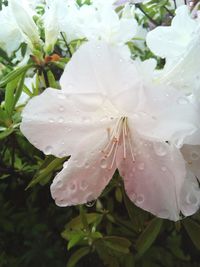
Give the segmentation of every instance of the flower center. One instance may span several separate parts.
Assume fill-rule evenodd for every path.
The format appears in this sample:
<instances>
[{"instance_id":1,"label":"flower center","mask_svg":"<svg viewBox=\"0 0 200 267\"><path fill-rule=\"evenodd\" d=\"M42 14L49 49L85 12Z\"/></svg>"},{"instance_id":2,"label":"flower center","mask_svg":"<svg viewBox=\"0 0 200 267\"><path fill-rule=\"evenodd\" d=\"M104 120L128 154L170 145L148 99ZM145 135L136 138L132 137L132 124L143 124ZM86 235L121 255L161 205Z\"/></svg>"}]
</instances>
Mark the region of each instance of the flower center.
<instances>
[{"instance_id":1,"label":"flower center","mask_svg":"<svg viewBox=\"0 0 200 267\"><path fill-rule=\"evenodd\" d=\"M116 123L113 129L112 130L108 129L109 138L109 142L108 143L102 151L104 155L104 159L112 158L111 163L108 167L109 171L110 170L112 169L115 162L116 157L119 146L123 145L123 159L126 160L127 156L127 146L128 146L133 162L135 162L135 159L132 147L131 140L131 136L130 131L128 125L128 118L126 117L121 117Z\"/></svg>"}]
</instances>

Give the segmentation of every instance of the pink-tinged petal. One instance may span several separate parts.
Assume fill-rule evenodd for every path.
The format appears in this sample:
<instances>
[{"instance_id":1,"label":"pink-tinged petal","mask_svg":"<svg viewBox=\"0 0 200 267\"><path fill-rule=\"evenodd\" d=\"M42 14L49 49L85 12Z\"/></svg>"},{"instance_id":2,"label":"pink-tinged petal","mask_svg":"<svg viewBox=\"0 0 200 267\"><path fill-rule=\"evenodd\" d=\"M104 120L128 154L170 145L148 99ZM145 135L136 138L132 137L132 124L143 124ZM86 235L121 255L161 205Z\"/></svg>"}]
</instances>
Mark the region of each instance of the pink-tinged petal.
<instances>
[{"instance_id":1,"label":"pink-tinged petal","mask_svg":"<svg viewBox=\"0 0 200 267\"><path fill-rule=\"evenodd\" d=\"M114 150L111 156L107 159L104 158L104 154L102 152L107 143L108 139L101 135L100 130L97 136L87 136L77 147L77 151L64 166L63 170L56 176L51 186L51 193L57 205L62 207L67 206L87 203L98 198L104 189L111 179L116 169L116 165L113 161L114 155Z\"/></svg>"},{"instance_id":2,"label":"pink-tinged petal","mask_svg":"<svg viewBox=\"0 0 200 267\"><path fill-rule=\"evenodd\" d=\"M187 175L183 186L181 191L181 195L180 202L182 209L181 208L182 213L186 216L189 216L193 214L199 209L200 205L200 190L199 185L195 176L188 168L187 170Z\"/></svg>"},{"instance_id":3,"label":"pink-tinged petal","mask_svg":"<svg viewBox=\"0 0 200 267\"><path fill-rule=\"evenodd\" d=\"M182 154L188 165L188 167L191 171L199 180L200 182L200 145L184 145L181 150Z\"/></svg>"},{"instance_id":4,"label":"pink-tinged petal","mask_svg":"<svg viewBox=\"0 0 200 267\"><path fill-rule=\"evenodd\" d=\"M186 140L188 136L191 136L198 132L200 128L200 121L198 112L195 105L184 95L180 92L171 88L164 88L155 85L154 87L150 86L147 89L146 87L143 96L143 100L141 97L140 105L136 114L136 116L133 116L135 127L139 133L147 138L155 138L159 140L167 141L171 141L177 145L182 147L182 143ZM187 142L193 143L199 140L195 137Z\"/></svg>"},{"instance_id":5,"label":"pink-tinged petal","mask_svg":"<svg viewBox=\"0 0 200 267\"><path fill-rule=\"evenodd\" d=\"M126 191L129 197L135 204L143 209L148 211L159 217L176 221L180 219L180 211L185 215L191 214L199 208L194 209L194 205L188 206L185 200L186 197L184 189L190 187L190 184L185 185L186 177L186 171L185 162L179 150L175 147L164 142L154 141L154 142L137 137L137 133L132 135L132 152L128 144L126 152L127 156L125 160L123 158L123 147L120 148L118 156L117 166L121 175L124 179ZM134 153L134 161L130 153Z\"/></svg>"},{"instance_id":6,"label":"pink-tinged petal","mask_svg":"<svg viewBox=\"0 0 200 267\"><path fill-rule=\"evenodd\" d=\"M135 66L121 56L119 52L119 48L116 48L103 42L99 41L100 42L88 42L82 45L78 50L73 56L70 62L68 63L62 76L60 82L62 89L67 92L71 92L79 94L82 93L102 93L107 95L111 98L116 95L131 88L135 88L138 83L140 79L137 74Z\"/></svg>"},{"instance_id":7,"label":"pink-tinged petal","mask_svg":"<svg viewBox=\"0 0 200 267\"><path fill-rule=\"evenodd\" d=\"M40 95L31 99L25 108L22 115L21 131L32 144L46 154L51 154L60 157L71 155L81 140L86 136L90 136L91 138L98 133L101 136L107 136L107 128L111 127L114 122L109 115L109 110L105 108L104 100L100 94L70 95L60 90L51 89L47 89Z\"/></svg>"}]
</instances>

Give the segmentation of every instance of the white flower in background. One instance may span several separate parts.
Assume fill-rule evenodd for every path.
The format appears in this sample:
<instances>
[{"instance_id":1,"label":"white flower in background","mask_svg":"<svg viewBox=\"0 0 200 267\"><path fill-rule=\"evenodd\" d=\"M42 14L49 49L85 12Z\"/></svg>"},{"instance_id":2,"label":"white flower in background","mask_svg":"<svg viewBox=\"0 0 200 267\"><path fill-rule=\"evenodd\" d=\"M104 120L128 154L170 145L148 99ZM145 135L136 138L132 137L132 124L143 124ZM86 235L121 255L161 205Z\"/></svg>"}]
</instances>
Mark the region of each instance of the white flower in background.
<instances>
[{"instance_id":1,"label":"white flower in background","mask_svg":"<svg viewBox=\"0 0 200 267\"><path fill-rule=\"evenodd\" d=\"M63 13L64 17L65 15L63 11L66 9L63 10L64 5L66 5L66 1L62 0L48 0L46 4L45 13L43 17L45 34L45 48L44 46L45 51L50 52L52 52L55 44L59 36L61 31L60 26L59 20L61 19L61 14Z\"/></svg>"},{"instance_id":2,"label":"white flower in background","mask_svg":"<svg viewBox=\"0 0 200 267\"><path fill-rule=\"evenodd\" d=\"M131 200L138 206L154 214L159 217L166 218L176 221L180 218L180 211L186 216L192 214L199 208L200 198L199 187L195 176L190 170L180 151L183 144L196 145L195 135L199 125L198 116L192 104L187 101L182 93L169 88L164 88L159 85L153 84L150 79L154 62L150 61L143 63L125 60L120 57L117 48L101 42L87 42L73 56L71 60L67 65L60 82L62 90L57 90L49 88L40 95L30 100L24 110L21 130L31 143L48 155L52 154L59 157L71 155L69 161L65 163L62 171L56 176L51 187L51 193L58 206L74 205L88 202L99 197L102 191L109 182L117 167L124 180L126 192ZM200 161L199 153L194 160Z\"/></svg>"},{"instance_id":3,"label":"white flower in background","mask_svg":"<svg viewBox=\"0 0 200 267\"><path fill-rule=\"evenodd\" d=\"M63 32L65 32L68 43L69 42L75 39L81 39L85 38L90 41L95 41L99 40L104 41L120 48L123 52L125 56L130 56L130 52L128 48L125 44L134 37L137 32L138 28L138 24L134 17L130 18L123 16L120 18L114 9L113 2L115 1L99 1L95 0L97 1L93 1L91 5L84 5L80 7L72 1L73 2L68 2L65 18L61 20L61 28Z\"/></svg>"},{"instance_id":4,"label":"white flower in background","mask_svg":"<svg viewBox=\"0 0 200 267\"><path fill-rule=\"evenodd\" d=\"M200 23L198 19L192 19L190 15L188 7L184 5L180 7L176 10L176 15L172 21L171 26L161 26L156 28L147 34L147 44L154 54L161 57L166 59L166 64L164 68L158 75L158 79L173 84L181 90L185 90L187 93L191 93L194 90L200 90L200 62L198 58L200 54Z\"/></svg>"},{"instance_id":5,"label":"white flower in background","mask_svg":"<svg viewBox=\"0 0 200 267\"><path fill-rule=\"evenodd\" d=\"M5 51L6 51L9 56L16 50L18 49L20 45L24 40L24 39L21 32L14 19L12 13L10 9L10 7L3 7L3 8L0 12L0 26L1 24L0 31L0 47Z\"/></svg>"},{"instance_id":6,"label":"white flower in background","mask_svg":"<svg viewBox=\"0 0 200 267\"><path fill-rule=\"evenodd\" d=\"M28 5L27 3L26 7L23 3L19 3L19 1L15 0L10 0L9 2L10 8L12 12L11 16L12 15L17 25L21 31L23 35L24 38L28 44L31 49L34 50L35 47L39 45L40 45L41 42L37 26L33 20L32 15L33 15L32 11Z\"/></svg>"}]
</instances>

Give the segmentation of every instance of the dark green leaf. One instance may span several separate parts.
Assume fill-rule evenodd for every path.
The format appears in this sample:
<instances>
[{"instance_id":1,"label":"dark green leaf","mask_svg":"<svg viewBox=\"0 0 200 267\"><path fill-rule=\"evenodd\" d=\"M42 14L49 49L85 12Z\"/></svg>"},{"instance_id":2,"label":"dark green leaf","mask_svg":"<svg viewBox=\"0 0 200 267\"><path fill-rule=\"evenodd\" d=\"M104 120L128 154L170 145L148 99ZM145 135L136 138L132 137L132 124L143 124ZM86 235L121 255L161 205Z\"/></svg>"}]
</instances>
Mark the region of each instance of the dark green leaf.
<instances>
[{"instance_id":1,"label":"dark green leaf","mask_svg":"<svg viewBox=\"0 0 200 267\"><path fill-rule=\"evenodd\" d=\"M91 249L87 247L83 247L83 248L78 249L70 258L67 264L67 267L73 267L77 264L79 260L88 254L89 254L90 250Z\"/></svg>"},{"instance_id":2,"label":"dark green leaf","mask_svg":"<svg viewBox=\"0 0 200 267\"><path fill-rule=\"evenodd\" d=\"M145 253L150 247L157 237L161 229L162 224L163 220L158 218L155 218L151 221L150 221L148 225L139 237L137 241L136 242L136 248L140 255Z\"/></svg>"},{"instance_id":3,"label":"dark green leaf","mask_svg":"<svg viewBox=\"0 0 200 267\"><path fill-rule=\"evenodd\" d=\"M196 248L200 250L200 224L199 224L191 219L189 218L187 219L186 219L182 221L183 225L186 230L192 241L196 247Z\"/></svg>"}]
</instances>

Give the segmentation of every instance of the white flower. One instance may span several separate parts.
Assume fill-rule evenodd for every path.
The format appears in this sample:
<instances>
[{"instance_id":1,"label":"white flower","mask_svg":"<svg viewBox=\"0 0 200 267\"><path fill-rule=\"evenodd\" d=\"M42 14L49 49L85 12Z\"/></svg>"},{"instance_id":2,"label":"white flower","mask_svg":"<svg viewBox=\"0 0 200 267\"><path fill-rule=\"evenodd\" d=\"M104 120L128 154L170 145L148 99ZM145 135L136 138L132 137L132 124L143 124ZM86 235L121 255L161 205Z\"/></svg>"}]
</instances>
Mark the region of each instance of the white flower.
<instances>
[{"instance_id":1,"label":"white flower","mask_svg":"<svg viewBox=\"0 0 200 267\"><path fill-rule=\"evenodd\" d=\"M1 23L0 32L0 44L1 48L5 50L8 54L10 56L12 52L18 49L20 45L24 40L24 39L18 26L17 26L12 14L10 7L3 7L2 11L0 11L0 19Z\"/></svg>"},{"instance_id":2,"label":"white flower","mask_svg":"<svg viewBox=\"0 0 200 267\"><path fill-rule=\"evenodd\" d=\"M105 41L115 46L117 46L122 50L124 49L125 56L130 56L130 52L128 48L125 44L129 41L136 35L138 28L137 22L134 17L130 18L123 16L120 18L114 9L113 2L115 1L93 1L91 5L83 5L82 7L78 7L74 2L68 2L68 6L66 10L66 15L64 19L62 19L61 26L62 31L65 32L68 42L69 42L75 39L81 39L85 38L90 41L96 41L98 40Z\"/></svg>"},{"instance_id":3,"label":"white flower","mask_svg":"<svg viewBox=\"0 0 200 267\"><path fill-rule=\"evenodd\" d=\"M60 34L61 30L60 26L60 22L62 19L62 18L66 16L65 12L66 10L66 6L67 2L62 0L48 0L46 4L45 13L43 16L44 25L45 33L45 50L50 53L51 51L52 53L55 44Z\"/></svg>"},{"instance_id":4,"label":"white flower","mask_svg":"<svg viewBox=\"0 0 200 267\"><path fill-rule=\"evenodd\" d=\"M41 42L38 30L36 25L32 18L33 12L28 5L23 5L23 3L19 3L19 1L15 0L10 0L9 4L12 12L11 16L12 15L23 36L26 41L31 49L34 50L34 48L38 46Z\"/></svg>"},{"instance_id":5,"label":"white flower","mask_svg":"<svg viewBox=\"0 0 200 267\"><path fill-rule=\"evenodd\" d=\"M152 31L148 33L147 38L147 44L152 51L157 55L163 58L166 58L166 64L164 68L160 73L158 77L163 81L173 84L178 88L187 92L191 93L193 90L200 89L200 61L197 59L200 53L200 23L198 20L192 19L189 13L189 10L187 6L180 6L176 11L176 15L172 21L171 26L161 26L156 28Z\"/></svg>"},{"instance_id":6,"label":"white flower","mask_svg":"<svg viewBox=\"0 0 200 267\"><path fill-rule=\"evenodd\" d=\"M186 216L194 213L199 207L200 196L198 184L194 174L190 172L179 149L189 136L191 145L196 144L192 137L198 129L197 120L198 115L189 102L182 102L185 98L181 93L169 88L163 88L152 83L148 74L145 81L143 78L152 62L139 63L123 60L113 47L101 42L95 43L87 42L74 55L68 64L60 81L62 90L47 89L40 95L31 99L25 108L21 128L22 132L28 139L32 143L46 154L52 154L58 157L71 156L68 162L64 164L63 170L56 176L51 187L52 195L58 205L63 206L80 204L97 198L111 179L117 167L124 180L126 192L131 200L138 206L160 217L178 221L180 212Z\"/></svg>"}]
</instances>

